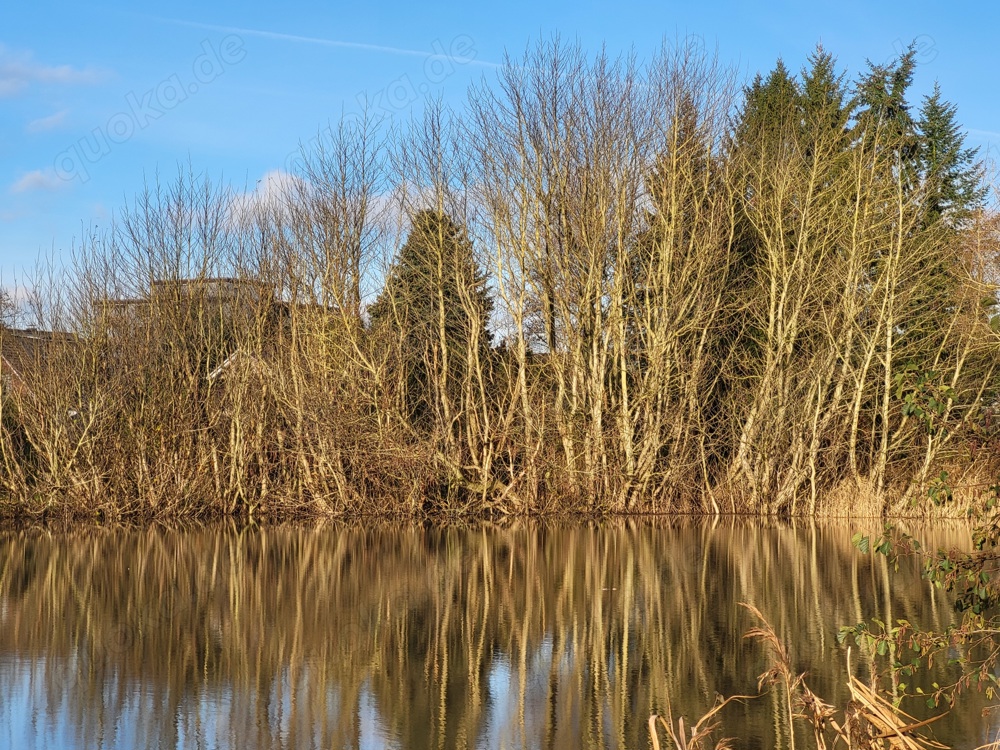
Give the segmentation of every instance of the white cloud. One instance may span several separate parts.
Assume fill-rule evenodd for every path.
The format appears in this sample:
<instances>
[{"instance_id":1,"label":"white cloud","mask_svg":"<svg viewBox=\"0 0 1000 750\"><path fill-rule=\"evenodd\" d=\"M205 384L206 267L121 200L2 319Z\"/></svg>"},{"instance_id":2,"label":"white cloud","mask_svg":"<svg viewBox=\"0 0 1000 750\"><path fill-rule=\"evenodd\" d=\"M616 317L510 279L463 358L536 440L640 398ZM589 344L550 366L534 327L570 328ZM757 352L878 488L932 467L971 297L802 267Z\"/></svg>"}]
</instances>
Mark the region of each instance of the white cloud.
<instances>
[{"instance_id":1,"label":"white cloud","mask_svg":"<svg viewBox=\"0 0 1000 750\"><path fill-rule=\"evenodd\" d=\"M26 52L15 53L0 44L0 98L19 94L33 84L76 85L90 85L98 83L106 78L106 73L93 67L75 68L69 65L48 65L35 61L30 53Z\"/></svg>"},{"instance_id":2,"label":"white cloud","mask_svg":"<svg viewBox=\"0 0 1000 750\"><path fill-rule=\"evenodd\" d=\"M281 169L276 169L266 173L258 180L253 190L235 194L229 203L229 211L232 222L239 224L250 224L259 213L275 212L286 217L290 206L296 202L315 198L314 185L304 178ZM383 231L405 233L409 228L409 212L432 206L434 202L431 192L415 188L398 187L389 192L377 193L369 196L367 208L367 220L380 226Z\"/></svg>"},{"instance_id":3,"label":"white cloud","mask_svg":"<svg viewBox=\"0 0 1000 750\"><path fill-rule=\"evenodd\" d=\"M279 168L265 173L253 190L235 195L230 203L229 210L232 221L238 224L250 224L259 211L274 211L283 212L290 198L300 193L304 185L301 179Z\"/></svg>"},{"instance_id":4,"label":"white cloud","mask_svg":"<svg viewBox=\"0 0 1000 750\"><path fill-rule=\"evenodd\" d=\"M34 170L26 173L19 178L10 188L10 193L21 193L35 191L51 191L63 188L69 185L67 181L60 179L58 175L51 169L45 170Z\"/></svg>"},{"instance_id":5,"label":"white cloud","mask_svg":"<svg viewBox=\"0 0 1000 750\"><path fill-rule=\"evenodd\" d=\"M36 133L48 131L58 128L64 123L68 114L68 110L62 110L51 115L33 120L28 123L25 130L30 133Z\"/></svg>"}]
</instances>

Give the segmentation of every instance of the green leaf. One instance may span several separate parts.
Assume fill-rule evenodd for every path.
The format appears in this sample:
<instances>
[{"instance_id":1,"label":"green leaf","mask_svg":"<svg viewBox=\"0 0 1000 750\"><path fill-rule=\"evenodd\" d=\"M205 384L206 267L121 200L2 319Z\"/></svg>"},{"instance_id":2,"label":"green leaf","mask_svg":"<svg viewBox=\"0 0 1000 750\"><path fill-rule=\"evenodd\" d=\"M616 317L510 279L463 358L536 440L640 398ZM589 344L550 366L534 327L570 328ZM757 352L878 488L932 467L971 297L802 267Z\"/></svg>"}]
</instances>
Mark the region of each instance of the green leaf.
<instances>
[{"instance_id":1,"label":"green leaf","mask_svg":"<svg viewBox=\"0 0 1000 750\"><path fill-rule=\"evenodd\" d=\"M868 536L860 533L855 533L852 537L852 544L864 554L868 554L870 550L870 540Z\"/></svg>"}]
</instances>

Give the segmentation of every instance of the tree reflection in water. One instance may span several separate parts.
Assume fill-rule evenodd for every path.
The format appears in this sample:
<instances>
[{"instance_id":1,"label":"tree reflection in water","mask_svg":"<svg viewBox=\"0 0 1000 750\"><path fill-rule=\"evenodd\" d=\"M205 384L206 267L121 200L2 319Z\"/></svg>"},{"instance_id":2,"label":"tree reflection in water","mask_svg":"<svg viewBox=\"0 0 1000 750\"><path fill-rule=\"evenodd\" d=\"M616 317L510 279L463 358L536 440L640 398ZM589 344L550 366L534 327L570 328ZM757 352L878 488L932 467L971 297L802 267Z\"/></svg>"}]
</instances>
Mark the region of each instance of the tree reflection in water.
<instances>
[{"instance_id":1,"label":"tree reflection in water","mask_svg":"<svg viewBox=\"0 0 1000 750\"><path fill-rule=\"evenodd\" d=\"M741 637L751 624L739 601L755 603L787 642L797 669L809 671L812 689L839 706L846 700L844 656L836 642L837 627L874 616L940 627L952 618L951 607L910 569L892 574L882 557L861 556L850 544L851 532L878 525L681 520L666 522L604 522L600 524L517 524L505 527L297 526L245 529L221 526L192 529L88 530L65 533L25 530L0 533L0 743L20 748L232 747L237 748L623 748L647 748L646 719L670 697L675 714L696 718L713 705L716 694L751 693L765 664L760 648ZM726 709L724 731L746 748L787 746L781 697L770 694ZM937 738L973 748L987 726L971 701L938 724ZM913 530L928 546L963 543L966 528ZM857 674L866 676L869 664L855 658Z\"/></svg>"}]
</instances>

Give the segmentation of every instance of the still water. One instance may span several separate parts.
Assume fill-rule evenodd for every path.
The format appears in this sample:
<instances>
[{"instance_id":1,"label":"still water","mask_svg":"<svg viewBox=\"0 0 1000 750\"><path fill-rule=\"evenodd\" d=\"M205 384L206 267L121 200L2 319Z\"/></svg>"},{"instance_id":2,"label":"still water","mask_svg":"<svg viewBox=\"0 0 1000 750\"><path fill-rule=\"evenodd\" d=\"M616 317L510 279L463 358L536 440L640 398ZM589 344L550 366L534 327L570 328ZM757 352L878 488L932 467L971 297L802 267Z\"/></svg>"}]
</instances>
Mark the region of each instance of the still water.
<instances>
[{"instance_id":1,"label":"still water","mask_svg":"<svg viewBox=\"0 0 1000 750\"><path fill-rule=\"evenodd\" d=\"M688 520L493 527L347 526L109 530L0 532L0 747L24 750L47 748L238 748L648 748L647 718L670 702L676 715L697 718L713 705L716 694L756 693L756 677L768 666L761 646L741 637L755 623L738 602L753 603L767 616L816 693L841 708L846 701L846 652L836 644L837 627L875 616L941 628L954 617L948 600L921 580L915 564L894 573L881 557L862 556L849 543L853 531L877 532L877 523L761 523ZM772 694L725 708L720 733L741 748L787 747L781 698ZM971 749L992 736L978 705L967 703L934 726L937 739ZM968 545L968 528L911 529L927 546ZM867 679L869 664L855 653L852 670ZM796 746L811 745L802 730Z\"/></svg>"}]
</instances>

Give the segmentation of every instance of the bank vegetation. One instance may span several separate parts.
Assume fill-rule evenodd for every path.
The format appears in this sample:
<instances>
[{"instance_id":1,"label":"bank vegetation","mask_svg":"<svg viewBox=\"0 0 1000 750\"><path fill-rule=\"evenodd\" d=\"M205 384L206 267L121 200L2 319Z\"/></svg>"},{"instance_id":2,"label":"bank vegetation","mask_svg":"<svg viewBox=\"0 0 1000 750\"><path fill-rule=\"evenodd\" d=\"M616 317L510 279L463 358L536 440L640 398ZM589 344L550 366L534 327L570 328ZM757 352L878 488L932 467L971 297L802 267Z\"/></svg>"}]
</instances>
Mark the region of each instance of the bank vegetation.
<instances>
[{"instance_id":1,"label":"bank vegetation","mask_svg":"<svg viewBox=\"0 0 1000 750\"><path fill-rule=\"evenodd\" d=\"M120 210L113 226L84 238L68 268L35 278L31 313L40 330L62 332L26 349L26 331L3 329L5 362L0 433L0 498L8 515L77 514L105 517L457 514L639 513L874 514L907 511L918 498L974 497L993 483L1000 339L995 324L998 230L983 166L964 142L954 109L936 88L916 106L909 101L914 51L851 79L819 48L797 76L780 64L744 87L693 42L668 47L650 62L595 55L555 41L538 44L471 91L461 112L433 102L405 128L363 117L336 122L307 146L295 173L275 173L249 194L215 184L186 169L175 181L155 183Z\"/></svg>"}]
</instances>

